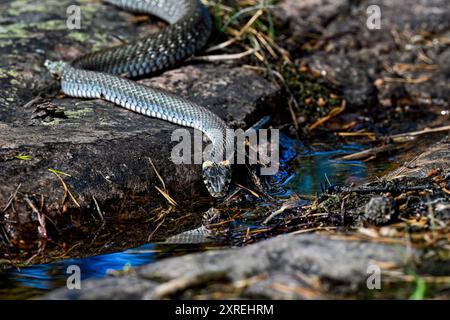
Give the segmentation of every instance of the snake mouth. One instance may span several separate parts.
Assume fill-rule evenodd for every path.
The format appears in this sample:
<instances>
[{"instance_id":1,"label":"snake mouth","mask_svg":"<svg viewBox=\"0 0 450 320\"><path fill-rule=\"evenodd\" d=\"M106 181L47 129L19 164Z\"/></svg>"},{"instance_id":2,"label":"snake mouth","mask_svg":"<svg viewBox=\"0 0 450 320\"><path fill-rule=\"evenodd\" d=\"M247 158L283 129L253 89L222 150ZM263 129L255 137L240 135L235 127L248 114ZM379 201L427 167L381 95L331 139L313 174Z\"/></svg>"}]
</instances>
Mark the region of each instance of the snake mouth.
<instances>
[{"instance_id":1,"label":"snake mouth","mask_svg":"<svg viewBox=\"0 0 450 320\"><path fill-rule=\"evenodd\" d=\"M206 187L209 193L215 198L221 198L225 197L228 191L229 186L231 179L231 167L229 161L222 161L218 163L210 161L205 161L202 166L203 172L203 179Z\"/></svg>"}]
</instances>

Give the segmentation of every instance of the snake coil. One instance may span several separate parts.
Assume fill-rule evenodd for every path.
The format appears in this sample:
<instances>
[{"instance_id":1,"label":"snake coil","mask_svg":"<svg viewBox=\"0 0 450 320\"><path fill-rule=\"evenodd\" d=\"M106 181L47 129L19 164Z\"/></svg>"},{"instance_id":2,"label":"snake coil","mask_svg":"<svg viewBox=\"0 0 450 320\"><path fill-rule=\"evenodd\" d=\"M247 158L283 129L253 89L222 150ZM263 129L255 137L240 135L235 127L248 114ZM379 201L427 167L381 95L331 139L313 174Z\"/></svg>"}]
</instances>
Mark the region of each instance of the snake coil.
<instances>
[{"instance_id":1,"label":"snake coil","mask_svg":"<svg viewBox=\"0 0 450 320\"><path fill-rule=\"evenodd\" d=\"M170 24L159 32L133 42L87 54L70 63L59 61L46 61L45 65L50 72L60 77L62 91L69 96L84 98L101 98L138 113L202 131L212 141L212 147L202 166L205 185L211 195L215 197L222 197L226 194L231 178L230 162L225 157L226 151L233 147L233 139L227 133L228 127L226 123L210 110L175 95L143 85L122 77L135 77L161 71L182 61L191 56L204 46L210 35L211 29L211 18L207 9L199 0L105 0L109 3L121 8L135 12L146 13L159 17Z\"/></svg>"}]
</instances>

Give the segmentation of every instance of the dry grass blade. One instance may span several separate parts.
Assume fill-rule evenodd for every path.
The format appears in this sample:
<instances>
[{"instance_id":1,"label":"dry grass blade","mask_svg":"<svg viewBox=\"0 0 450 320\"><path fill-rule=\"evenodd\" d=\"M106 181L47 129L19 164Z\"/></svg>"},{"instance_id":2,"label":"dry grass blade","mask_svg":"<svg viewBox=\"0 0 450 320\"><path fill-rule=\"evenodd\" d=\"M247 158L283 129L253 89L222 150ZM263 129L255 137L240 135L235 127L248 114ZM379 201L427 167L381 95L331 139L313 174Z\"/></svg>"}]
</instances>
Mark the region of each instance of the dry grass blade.
<instances>
[{"instance_id":1,"label":"dry grass blade","mask_svg":"<svg viewBox=\"0 0 450 320\"><path fill-rule=\"evenodd\" d=\"M104 221L104 217L99 205L95 197L93 195L92 199L93 198L96 208L96 209L101 220Z\"/></svg>"},{"instance_id":2,"label":"dry grass blade","mask_svg":"<svg viewBox=\"0 0 450 320\"><path fill-rule=\"evenodd\" d=\"M19 190L21 186L21 184L20 183L13 193L9 198L7 203L3 209L2 208L2 212L5 212L9 207L12 203L16 197Z\"/></svg>"},{"instance_id":3,"label":"dry grass blade","mask_svg":"<svg viewBox=\"0 0 450 320\"><path fill-rule=\"evenodd\" d=\"M397 146L390 144L391 145L387 145L379 147L372 148L358 152L340 157L341 160L360 160L368 158L372 156L375 156L381 153L388 152L396 149L398 147Z\"/></svg>"},{"instance_id":4,"label":"dry grass blade","mask_svg":"<svg viewBox=\"0 0 450 320\"><path fill-rule=\"evenodd\" d=\"M163 179L157 170L151 158L149 157L148 159L154 171L161 183L164 190L167 192L167 191L164 180Z\"/></svg>"},{"instance_id":5,"label":"dry grass blade","mask_svg":"<svg viewBox=\"0 0 450 320\"><path fill-rule=\"evenodd\" d=\"M25 200L36 216L39 224L38 231L39 236L44 239L46 239L48 238L47 234L45 221L45 217L37 208L30 199L26 196L25 196L24 200Z\"/></svg>"},{"instance_id":6,"label":"dry grass blade","mask_svg":"<svg viewBox=\"0 0 450 320\"><path fill-rule=\"evenodd\" d=\"M222 271L215 272L211 272L192 276L187 276L176 278L160 285L154 289L152 296L153 299L160 299L165 298L177 293L184 291L189 288L197 286L210 281L223 279L226 277L226 273Z\"/></svg>"},{"instance_id":7,"label":"dry grass blade","mask_svg":"<svg viewBox=\"0 0 450 320\"><path fill-rule=\"evenodd\" d=\"M270 285L270 286L277 291L290 294L290 293L294 293L308 299L316 299L320 297L321 293L315 289L311 289L303 287L297 286L288 285L283 283L274 283Z\"/></svg>"},{"instance_id":8,"label":"dry grass blade","mask_svg":"<svg viewBox=\"0 0 450 320\"><path fill-rule=\"evenodd\" d=\"M178 204L163 190L157 186L155 186L156 190L160 192L163 196L169 203L169 204L173 206L177 206Z\"/></svg>"},{"instance_id":9,"label":"dry grass blade","mask_svg":"<svg viewBox=\"0 0 450 320\"><path fill-rule=\"evenodd\" d=\"M396 142L400 142L403 141L403 138L408 137L413 137L425 134L435 133L442 132L450 131L450 125L446 125L448 126L444 126L433 128L428 128L418 131L403 133L390 136L390 138Z\"/></svg>"},{"instance_id":10,"label":"dry grass blade","mask_svg":"<svg viewBox=\"0 0 450 320\"><path fill-rule=\"evenodd\" d=\"M241 184L236 183L236 185L243 189L247 190L249 192L253 195L258 198L260 198L260 195L254 191L241 185Z\"/></svg>"},{"instance_id":11,"label":"dry grass blade","mask_svg":"<svg viewBox=\"0 0 450 320\"><path fill-rule=\"evenodd\" d=\"M178 205L174 199L168 194L165 183L163 179L157 170L151 158L148 158L149 161L155 173L160 181L162 185L162 189L157 186L155 186L156 190L162 194L164 198L168 201L170 205L175 206L177 206Z\"/></svg>"},{"instance_id":12,"label":"dry grass blade","mask_svg":"<svg viewBox=\"0 0 450 320\"><path fill-rule=\"evenodd\" d=\"M198 61L213 62L217 61L238 60L255 53L259 50L255 49L247 49L249 50L240 53L232 54L213 55L201 56L197 56L193 58L193 60Z\"/></svg>"},{"instance_id":13,"label":"dry grass blade","mask_svg":"<svg viewBox=\"0 0 450 320\"><path fill-rule=\"evenodd\" d=\"M63 187L64 191L64 193L61 205L62 206L64 205L67 194L68 194L75 205L79 208L81 208L80 204L78 202L72 194L68 188L66 184L60 175L61 174L63 174L69 177L71 177L70 175L63 172L58 171L53 169L48 169L48 171L56 175L57 177L60 181Z\"/></svg>"},{"instance_id":14,"label":"dry grass blade","mask_svg":"<svg viewBox=\"0 0 450 320\"><path fill-rule=\"evenodd\" d=\"M310 125L308 127L309 130L313 130L318 127L322 125L326 122L335 117L341 113L346 109L346 101L344 100L343 99L342 104L340 107L336 107L331 110L328 115L317 120L317 121Z\"/></svg>"},{"instance_id":15,"label":"dry grass blade","mask_svg":"<svg viewBox=\"0 0 450 320\"><path fill-rule=\"evenodd\" d=\"M264 13L262 9L258 10L244 26L238 33L236 36L238 38L242 36L243 34L247 32L247 31L256 21L256 20Z\"/></svg>"},{"instance_id":16,"label":"dry grass blade","mask_svg":"<svg viewBox=\"0 0 450 320\"><path fill-rule=\"evenodd\" d=\"M336 133L337 136L348 137L368 137L372 139L374 139L376 138L376 134L372 132L340 132Z\"/></svg>"}]
</instances>

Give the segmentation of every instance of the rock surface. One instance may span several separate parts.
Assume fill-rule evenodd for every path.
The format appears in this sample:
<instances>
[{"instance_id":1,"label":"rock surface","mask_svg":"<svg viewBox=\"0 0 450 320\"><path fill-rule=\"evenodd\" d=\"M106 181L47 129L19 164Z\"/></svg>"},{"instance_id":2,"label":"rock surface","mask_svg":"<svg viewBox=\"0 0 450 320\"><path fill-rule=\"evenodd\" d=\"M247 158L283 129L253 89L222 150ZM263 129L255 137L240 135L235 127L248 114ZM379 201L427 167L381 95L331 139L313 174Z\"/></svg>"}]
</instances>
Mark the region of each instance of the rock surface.
<instances>
[{"instance_id":1,"label":"rock surface","mask_svg":"<svg viewBox=\"0 0 450 320\"><path fill-rule=\"evenodd\" d=\"M288 42L299 60L326 78L330 82L341 89L351 108L363 108L380 103L386 108L385 113L395 112L393 106L410 108L411 117L423 112L424 116L421 120L425 122L447 107L450 101L450 88L447 67L450 63L448 51L450 36L450 7L447 0L403 0L395 1L383 0L343 1L313 0L303 1L285 0L275 7L274 15L281 21L288 32ZM367 24L369 17L367 9L375 4L381 10L380 29L369 28Z\"/></svg>"},{"instance_id":2,"label":"rock surface","mask_svg":"<svg viewBox=\"0 0 450 320\"><path fill-rule=\"evenodd\" d=\"M60 96L43 100L33 100L40 94L55 90L59 86L43 66L44 59L68 60L83 54L118 42L117 38L131 40L138 36L136 27L141 35L155 28L155 24L143 23L133 26L133 16L96 1L82 3L82 30L70 30L65 27L66 9L71 1L50 1L44 6L38 1L0 3L1 19L0 38L0 167L0 219L12 221L6 228L11 243L32 240L40 236L35 231L38 226L36 214L27 199L57 225L68 220L77 220L98 205L107 216L114 216L122 208L128 208L127 215L136 218L148 216L146 212L134 204L143 203L150 208L166 202L154 186L160 186L160 182L149 162L150 157L164 181L170 195L178 202L200 195L207 195L202 182L200 165L174 165L170 160L171 151L176 142L171 142L171 134L179 126L133 113L100 100L86 100ZM250 125L266 112L265 107L270 106L268 100L278 92L279 88L252 71L224 63L220 64L198 64L181 66L156 77L139 80L144 84L161 88L180 95L209 108L235 127L245 127ZM74 199L66 195L60 179L48 169L58 170Z\"/></svg>"},{"instance_id":3,"label":"rock surface","mask_svg":"<svg viewBox=\"0 0 450 320\"><path fill-rule=\"evenodd\" d=\"M333 285L335 291L351 291L365 287L370 265L387 262L393 267L402 267L415 255L400 246L369 243L361 241L350 241L335 239L320 234L306 234L304 235L284 235L237 250L233 249L195 254L167 259L132 271L129 275L82 282L82 290L73 290L59 289L43 297L45 299L152 299L172 297L181 298L191 298L200 293L211 294L218 285L230 285L230 298L249 298L253 297L281 299L325 298L319 294L319 288ZM201 289L207 282L208 290Z\"/></svg>"},{"instance_id":4,"label":"rock surface","mask_svg":"<svg viewBox=\"0 0 450 320\"><path fill-rule=\"evenodd\" d=\"M81 291L59 289L43 297L45 299L109 299L210 298L225 298L314 299L365 293L368 277L370 273L368 266L374 265L387 270L416 267L426 273L435 275L447 274L446 259L433 263L421 254L419 247L411 250L411 244L398 238L380 235L378 229L370 229L371 225L384 225L388 222L394 222L399 212L408 217L420 214L425 220L431 203L435 221L441 226L448 222L450 206L439 186L448 186L450 149L450 135L437 143L420 147L421 153L402 166L388 174L376 183L361 187L375 190L367 193L342 192L322 198L317 205L330 216L341 217L344 209L346 215L353 214L369 224L366 229L361 225L363 232L372 232L370 240L365 241L354 239L352 235L292 234L284 235L239 248L193 254L159 261L131 271L127 275L83 282ZM401 196L401 188L418 187L418 191L410 191ZM395 207L409 201L414 204L401 209ZM432 190L427 199L424 189ZM328 202L332 198L344 200ZM390 226L384 230L396 231ZM444 238L441 242L449 244ZM326 206L321 206L326 202L330 203ZM425 187L417 186L423 183Z\"/></svg>"}]
</instances>

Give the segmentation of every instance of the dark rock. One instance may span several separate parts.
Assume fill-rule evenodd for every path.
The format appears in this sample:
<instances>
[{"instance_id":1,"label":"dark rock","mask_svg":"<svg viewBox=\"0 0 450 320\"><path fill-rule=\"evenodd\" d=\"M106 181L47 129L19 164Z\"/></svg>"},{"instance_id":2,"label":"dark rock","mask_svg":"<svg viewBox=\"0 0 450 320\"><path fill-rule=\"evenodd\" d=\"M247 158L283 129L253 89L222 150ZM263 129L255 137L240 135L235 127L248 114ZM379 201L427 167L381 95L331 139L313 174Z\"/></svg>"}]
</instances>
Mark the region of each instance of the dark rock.
<instances>
[{"instance_id":1,"label":"dark rock","mask_svg":"<svg viewBox=\"0 0 450 320\"><path fill-rule=\"evenodd\" d=\"M366 221L367 221L376 225L380 225L385 224L392 221L392 220L396 215L396 209L395 204L393 200L387 197L383 196L378 196L376 197L372 197L366 205L365 207L364 214Z\"/></svg>"},{"instance_id":2,"label":"dark rock","mask_svg":"<svg viewBox=\"0 0 450 320\"><path fill-rule=\"evenodd\" d=\"M57 91L58 85L42 64L45 59L69 60L93 50L118 43L117 38L108 35L113 29L116 36L130 40L156 29L154 24L142 23L136 27L132 22L133 16L98 2L81 6L82 18L82 30L68 30L66 26L66 9L70 1L52 2L47 6L23 4L17 6L13 3L0 3L0 11L8 24L0 26L0 149L0 209L5 208L11 196L15 195L13 202L0 216L12 222L6 228L12 243L33 241L38 236L36 232L38 225L29 204L23 200L27 197L58 226L84 219L96 208L95 201L108 216L118 216L120 212L133 219L148 218L148 209L166 202L153 186L161 184L149 162L150 157L164 181L170 195L178 202L207 194L202 182L200 165L174 165L170 160L171 150L175 143L171 141L171 134L178 126L133 113L105 101L76 99L70 97L35 100L38 95ZM144 84L161 88L180 95L209 108L235 127L248 127L265 113L263 106L271 106L270 98L278 93L278 87L252 71L230 64L201 64L182 66L153 78L139 80ZM67 174L61 176L79 206L66 194L59 178L47 169L54 169ZM26 160L17 158L18 154L29 156Z\"/></svg>"},{"instance_id":3,"label":"dark rock","mask_svg":"<svg viewBox=\"0 0 450 320\"><path fill-rule=\"evenodd\" d=\"M267 298L321 298L321 294L311 295L305 294L317 288L311 288L312 283L305 279L315 279L319 285L330 287L333 292L353 292L359 288L365 287L368 274L368 266L374 264L388 262L401 267L405 262L404 252L399 247L377 243L338 240L317 234L280 236L242 248L208 252L167 259L142 267L123 277L86 281L82 283L83 289L75 292L64 289L57 290L47 295L44 299L113 299L121 288L120 298L162 298L155 293L161 292L157 287L178 279L198 279L202 276L223 274L227 275L227 283L231 286L236 285L239 281L260 276L260 281L249 281L247 286L237 298L257 296ZM174 297L189 298L196 292L195 287L187 287L175 293ZM215 284L224 282L223 276L214 281L209 277L208 288L213 288Z\"/></svg>"}]
</instances>

